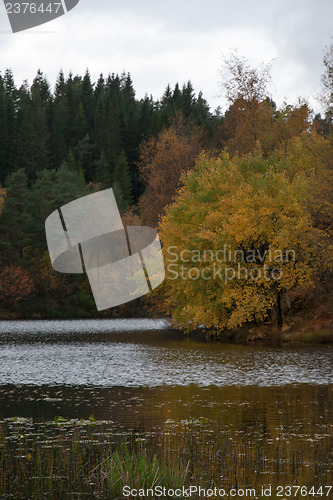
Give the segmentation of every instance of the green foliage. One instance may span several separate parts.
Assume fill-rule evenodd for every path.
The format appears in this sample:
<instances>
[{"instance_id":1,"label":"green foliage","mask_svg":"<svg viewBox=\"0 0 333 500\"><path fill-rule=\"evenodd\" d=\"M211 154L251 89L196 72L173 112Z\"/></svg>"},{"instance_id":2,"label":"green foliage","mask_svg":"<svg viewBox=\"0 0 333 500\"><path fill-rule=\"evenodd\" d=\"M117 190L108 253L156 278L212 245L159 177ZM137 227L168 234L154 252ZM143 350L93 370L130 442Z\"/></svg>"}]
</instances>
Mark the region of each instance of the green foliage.
<instances>
[{"instance_id":1,"label":"green foliage","mask_svg":"<svg viewBox=\"0 0 333 500\"><path fill-rule=\"evenodd\" d=\"M67 163L63 163L61 167L57 170L43 170L38 172L36 181L32 187L29 197L28 206L28 215L26 220L27 232L30 236L30 248L41 248L43 252L47 249L44 235L45 223L46 218L55 210L67 203L75 199L88 194L85 184L82 180L79 173L68 168Z\"/></svg>"},{"instance_id":2,"label":"green foliage","mask_svg":"<svg viewBox=\"0 0 333 500\"><path fill-rule=\"evenodd\" d=\"M57 170L43 170L38 172L36 181L30 189L27 185L27 177L24 170L20 169L10 177L3 209L0 215L0 236L1 262L3 266L15 264L28 268L30 273L33 277L37 296L43 309L43 303L52 289L53 299L50 298L50 306L57 293L57 287L54 282L54 278L50 277L51 265L48 258L45 262L47 248L45 234L45 221L49 214L64 204L89 193L78 172L68 169L65 163ZM79 301L80 297L75 295L75 288L80 285L74 281L73 285L67 286L62 277L57 280L62 292L57 298L59 308L62 301L70 303L73 308ZM89 311L93 309L82 293L80 308L78 304L77 310L83 315L86 306ZM70 292L70 299L66 298L66 292ZM23 307L29 307L27 301ZM34 303L29 305L34 308ZM72 314L67 311L67 316ZM9 278L5 281L9 284Z\"/></svg>"},{"instance_id":3,"label":"green foliage","mask_svg":"<svg viewBox=\"0 0 333 500\"><path fill-rule=\"evenodd\" d=\"M185 483L188 471L186 467L176 468L175 464L169 465L165 462L159 459L157 455L150 456L143 447L138 444L131 450L128 445L124 445L117 451L113 453L101 466L101 473L107 477L111 488L111 493L116 494L120 488L130 484L132 488L141 489L146 489L151 488L153 484L162 485L167 489L173 489L182 488Z\"/></svg>"},{"instance_id":4,"label":"green foliage","mask_svg":"<svg viewBox=\"0 0 333 500\"><path fill-rule=\"evenodd\" d=\"M173 91L171 90L170 85L167 86L161 101L159 109L161 123L164 125L170 126L174 118L177 114L181 114L189 123L195 126L197 125L209 128L209 123L211 116L208 105L200 91L199 96L196 98L191 80L180 89L178 82L175 86Z\"/></svg>"},{"instance_id":5,"label":"green foliage","mask_svg":"<svg viewBox=\"0 0 333 500\"><path fill-rule=\"evenodd\" d=\"M107 160L103 152L102 151L101 156L96 165L96 168L95 181L102 184L104 189L106 189L110 187L111 181L110 168L108 164Z\"/></svg>"},{"instance_id":6,"label":"green foliage","mask_svg":"<svg viewBox=\"0 0 333 500\"><path fill-rule=\"evenodd\" d=\"M123 192L118 181L115 181L113 185L112 186L113 191L117 204L120 214L124 214L128 206L128 205L124 199L123 194Z\"/></svg>"},{"instance_id":7,"label":"green foliage","mask_svg":"<svg viewBox=\"0 0 333 500\"><path fill-rule=\"evenodd\" d=\"M114 184L118 184L117 185L116 189L120 192L123 203L127 207L133 203L132 190L132 183L129 165L127 161L126 155L123 150L118 157L116 162L114 176Z\"/></svg>"},{"instance_id":8,"label":"green foliage","mask_svg":"<svg viewBox=\"0 0 333 500\"><path fill-rule=\"evenodd\" d=\"M16 167L19 166L26 169L29 180L34 180L37 171L48 167L50 159L49 138L50 140L46 114L45 110L48 104L49 97L48 90L48 84L43 78L40 72L29 91L28 87L22 86L20 90L20 99L24 104L18 111L16 123L16 132L17 148L15 160Z\"/></svg>"}]
</instances>

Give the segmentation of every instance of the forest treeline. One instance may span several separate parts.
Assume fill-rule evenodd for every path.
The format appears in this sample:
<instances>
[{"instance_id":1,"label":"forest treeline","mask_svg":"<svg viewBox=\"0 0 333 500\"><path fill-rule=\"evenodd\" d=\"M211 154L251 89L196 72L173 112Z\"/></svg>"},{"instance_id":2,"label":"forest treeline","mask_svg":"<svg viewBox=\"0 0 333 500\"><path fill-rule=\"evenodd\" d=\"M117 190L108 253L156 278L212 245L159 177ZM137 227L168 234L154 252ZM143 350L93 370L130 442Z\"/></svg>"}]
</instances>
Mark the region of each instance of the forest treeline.
<instances>
[{"instance_id":1,"label":"forest treeline","mask_svg":"<svg viewBox=\"0 0 333 500\"><path fill-rule=\"evenodd\" d=\"M32 318L98 317L87 280L81 276L61 275L52 270L47 251L44 230L45 219L53 210L78 197L112 186L125 224L146 224L159 229L165 253L167 280L152 298L142 300L105 312L102 316L147 314L147 307L168 314L178 324L195 326L203 324L219 329L238 327L243 324L277 321L281 328L287 309L308 307L309 301L322 303L330 297L332 278L332 221L333 109L333 49L328 49L324 59L323 90L324 115L314 115L305 99L278 107L269 92L270 67L253 68L235 52L226 60L222 88L228 103L227 111L211 111L201 92L196 94L191 82L172 88L168 85L161 99L155 102L152 97L137 100L130 74L102 76L93 84L88 69L83 77L60 73L53 91L40 70L30 87L26 82L18 89L10 69L0 79L0 311L3 318L27 317ZM243 263L254 279L235 278L226 283L218 279L205 279L201 274L204 262L197 259L185 265L179 258L170 271L168 267L168 248L173 247L173 257L207 250L216 251L226 246L245 255L270 249L283 252L294 249L296 257L293 262L280 262L284 276L274 280L258 279L258 270L267 263L255 261ZM235 269L240 262L228 262L229 269ZM198 278L188 277L189 271Z\"/></svg>"},{"instance_id":2,"label":"forest treeline","mask_svg":"<svg viewBox=\"0 0 333 500\"><path fill-rule=\"evenodd\" d=\"M186 120L194 125L201 125L212 128L214 121L210 113L209 108L201 93L196 97L191 82L179 87L178 83L172 91L168 85L161 100L155 103L151 96L140 100L135 98L135 92L130 74L110 75L106 78L101 75L96 83L92 83L88 69L83 77L70 74L66 78L60 70L53 93L43 73L39 70L30 88L26 82L17 89L12 71L7 70L0 80L0 182L5 183L8 175L21 168L25 169L29 184L35 182L38 171L58 169L64 161L69 163L69 168L82 172L86 182L102 182L108 187L117 180L117 163L126 161L129 166L128 174L133 197L137 200L143 189L137 174L138 148L143 139L155 135L169 125L176 111L181 112Z\"/></svg>"}]
</instances>

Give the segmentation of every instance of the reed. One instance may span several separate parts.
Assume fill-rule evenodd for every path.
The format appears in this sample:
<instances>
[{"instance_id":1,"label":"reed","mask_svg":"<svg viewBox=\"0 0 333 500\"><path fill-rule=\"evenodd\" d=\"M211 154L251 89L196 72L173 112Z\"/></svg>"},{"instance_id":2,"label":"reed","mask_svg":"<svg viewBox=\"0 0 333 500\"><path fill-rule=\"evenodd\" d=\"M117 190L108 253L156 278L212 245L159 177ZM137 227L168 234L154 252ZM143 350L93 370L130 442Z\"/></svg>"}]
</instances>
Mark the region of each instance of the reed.
<instances>
[{"instance_id":1,"label":"reed","mask_svg":"<svg viewBox=\"0 0 333 500\"><path fill-rule=\"evenodd\" d=\"M262 437L254 432L240 436L235 433L229 434L224 425L202 419L183 421L166 421L163 427L126 432L113 429L97 422L78 420L72 421L57 418L52 427L23 423L14 425L2 424L0 435L0 498L44 499L83 498L123 499L123 486L139 489L153 488L157 486L173 489L196 485L207 488L216 486L225 488L252 487L259 489L264 484L291 484L295 481L303 485L330 484L331 464L326 463L333 445L331 436L321 437L315 445L300 446L299 436Z\"/></svg>"}]
</instances>

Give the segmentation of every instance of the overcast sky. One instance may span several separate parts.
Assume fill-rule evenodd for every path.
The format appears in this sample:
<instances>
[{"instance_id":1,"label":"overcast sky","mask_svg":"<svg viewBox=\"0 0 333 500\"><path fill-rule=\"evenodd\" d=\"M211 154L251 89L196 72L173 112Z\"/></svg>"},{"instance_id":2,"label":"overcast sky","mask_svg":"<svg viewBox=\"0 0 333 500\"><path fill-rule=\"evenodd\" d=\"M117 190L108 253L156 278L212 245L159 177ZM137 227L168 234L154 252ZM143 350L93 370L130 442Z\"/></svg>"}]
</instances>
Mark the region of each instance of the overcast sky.
<instances>
[{"instance_id":1,"label":"overcast sky","mask_svg":"<svg viewBox=\"0 0 333 500\"><path fill-rule=\"evenodd\" d=\"M314 97L320 90L320 76L323 70L322 61L325 47L333 43L333 0L239 0L235 2L223 0L125 0L116 2L112 0L81 0L77 6L65 15L45 25L20 33L12 34L4 5L0 0L0 67L2 75L7 67L12 68L17 86L26 78L30 84L39 67L44 72L53 88L60 67L67 75L70 69L74 74L83 74L88 67L94 82L102 72L106 77L110 73L131 72L137 98L152 94L155 100L161 97L167 84L184 83L191 79L196 92L201 91L213 110L220 105L225 109L225 101L220 95L220 70L222 63L222 54L227 55L234 47L256 67L261 61L267 63L276 58L272 71L273 83L270 90L273 98L280 106L285 99L293 105L299 96L309 99L310 103L318 109L318 105Z\"/></svg>"}]
</instances>

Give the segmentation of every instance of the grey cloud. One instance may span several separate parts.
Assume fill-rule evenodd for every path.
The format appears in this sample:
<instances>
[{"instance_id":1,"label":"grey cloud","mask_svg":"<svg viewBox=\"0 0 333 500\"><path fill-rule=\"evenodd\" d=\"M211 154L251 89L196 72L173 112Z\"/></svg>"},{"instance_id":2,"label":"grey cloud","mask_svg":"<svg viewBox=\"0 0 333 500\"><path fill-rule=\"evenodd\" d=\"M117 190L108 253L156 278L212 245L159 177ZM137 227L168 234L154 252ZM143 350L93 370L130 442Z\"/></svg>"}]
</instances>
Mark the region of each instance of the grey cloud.
<instances>
[{"instance_id":1,"label":"grey cloud","mask_svg":"<svg viewBox=\"0 0 333 500\"><path fill-rule=\"evenodd\" d=\"M329 0L318 2L311 0L278 0L274 1L254 0L239 0L235 2L223 0L184 0L152 0L115 2L108 0L80 0L79 4L67 15L49 24L49 28L61 25L68 49L64 51L57 47L57 37L49 38L45 35L37 48L28 37L16 38L12 35L0 35L0 46L2 57L2 72L7 65L12 67L18 83L24 78L32 80L39 66L50 78L50 82L54 83L55 76L61 66L66 70L70 68L75 73L81 73L89 66L95 79L102 70L104 74L125 70L131 72L140 98L146 92L158 99L169 81L172 86L177 78L181 82L192 79L196 90L201 90L214 108L219 104L214 98L218 91L218 69L222 63L221 52L228 53L231 46L237 46L237 36L243 37L248 35L247 56L255 61L262 59L266 62L273 52L278 58L274 79L279 101L285 96L289 102L299 95L311 95L320 85L324 46L330 44L332 34L333 2ZM108 27L115 19L123 36L115 39L112 29L108 34ZM102 29L92 34L90 19L97 19ZM263 41L262 49L252 39L257 32ZM137 32L131 32L132 27L137 19ZM4 26L5 12L4 18L0 19L0 27ZM147 36L150 26L154 35ZM75 32L75 22L79 27ZM270 48L265 47L265 40Z\"/></svg>"}]
</instances>

